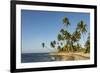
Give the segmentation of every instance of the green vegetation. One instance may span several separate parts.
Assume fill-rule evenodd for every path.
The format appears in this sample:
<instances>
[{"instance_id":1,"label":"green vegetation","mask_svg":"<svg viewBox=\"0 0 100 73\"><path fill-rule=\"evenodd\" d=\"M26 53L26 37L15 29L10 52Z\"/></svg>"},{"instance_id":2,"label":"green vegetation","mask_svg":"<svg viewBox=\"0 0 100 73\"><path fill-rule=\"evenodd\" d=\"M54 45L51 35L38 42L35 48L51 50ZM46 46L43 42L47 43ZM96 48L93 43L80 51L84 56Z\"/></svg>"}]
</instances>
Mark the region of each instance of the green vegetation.
<instances>
[{"instance_id":1,"label":"green vegetation","mask_svg":"<svg viewBox=\"0 0 100 73\"><path fill-rule=\"evenodd\" d=\"M73 32L71 32L67 29L71 26L71 23L67 17L64 17L62 20L63 25L64 27L60 29L59 33L57 35L57 40L52 41L50 42L50 46L56 50L56 52L54 52L50 53L50 56L52 56L56 58L58 60L66 60L64 61L69 60L85 60L90 58L90 34L88 34L88 36L87 40L84 45L84 49L81 45L81 43L79 43L80 40L82 36L82 34L86 34L87 32L87 27L84 21L82 20L77 24L76 29L75 28ZM42 47L45 48L43 47L50 49L44 44L46 43L42 43Z\"/></svg>"},{"instance_id":2,"label":"green vegetation","mask_svg":"<svg viewBox=\"0 0 100 73\"><path fill-rule=\"evenodd\" d=\"M86 49L85 52L85 53L89 53L90 51L90 37L89 35L85 44Z\"/></svg>"},{"instance_id":3,"label":"green vegetation","mask_svg":"<svg viewBox=\"0 0 100 73\"><path fill-rule=\"evenodd\" d=\"M72 34L68 29L69 26L70 28L71 24L70 20L66 17L65 16L62 20L62 22L65 27L61 29L60 30L57 36L57 41L53 40L55 41L51 41L50 46L53 48L57 49L58 52L80 52L89 53L90 51L90 36L88 36L87 40L84 46L86 47L83 49L80 44L79 41L81 39L82 35L83 34L87 33L87 28L85 27L87 27L84 21L82 20L78 23L76 28L74 32Z\"/></svg>"}]
</instances>

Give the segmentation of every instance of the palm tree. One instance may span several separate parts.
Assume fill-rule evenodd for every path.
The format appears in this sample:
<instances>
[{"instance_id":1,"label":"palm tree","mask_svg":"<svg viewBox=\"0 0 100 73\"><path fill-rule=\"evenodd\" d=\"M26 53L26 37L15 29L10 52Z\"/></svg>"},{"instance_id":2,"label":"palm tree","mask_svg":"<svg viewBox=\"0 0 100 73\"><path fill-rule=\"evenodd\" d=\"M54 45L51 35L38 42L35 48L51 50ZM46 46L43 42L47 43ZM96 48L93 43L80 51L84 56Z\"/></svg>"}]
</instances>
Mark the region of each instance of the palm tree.
<instances>
[{"instance_id":1,"label":"palm tree","mask_svg":"<svg viewBox=\"0 0 100 73\"><path fill-rule=\"evenodd\" d=\"M68 46L66 45L71 45L72 44L71 41L71 35L68 31L63 29L64 30L59 31L63 34L64 40L66 40L66 44L64 45ZM69 26L70 24L70 22L68 18L66 17L64 17L62 21L64 22L62 23L66 25L64 26ZM67 49L66 47L65 49Z\"/></svg>"},{"instance_id":2,"label":"palm tree","mask_svg":"<svg viewBox=\"0 0 100 73\"><path fill-rule=\"evenodd\" d=\"M63 20L63 24L67 25L66 26L70 25L69 19L66 17L64 17Z\"/></svg>"},{"instance_id":3,"label":"palm tree","mask_svg":"<svg viewBox=\"0 0 100 73\"><path fill-rule=\"evenodd\" d=\"M80 32L76 30L72 35L72 41L75 42L79 41L80 37L81 37L81 33Z\"/></svg>"},{"instance_id":4,"label":"palm tree","mask_svg":"<svg viewBox=\"0 0 100 73\"><path fill-rule=\"evenodd\" d=\"M78 31L82 33L83 33L87 32L86 25L84 22L84 21L81 20L77 25L77 29L76 27L77 31Z\"/></svg>"},{"instance_id":5,"label":"palm tree","mask_svg":"<svg viewBox=\"0 0 100 73\"><path fill-rule=\"evenodd\" d=\"M76 48L75 47L77 46L73 45L73 44L77 42L78 42L81 37L81 33L77 30L76 29L74 33L73 31L73 34L71 36L71 43L72 51L76 51Z\"/></svg>"},{"instance_id":6,"label":"palm tree","mask_svg":"<svg viewBox=\"0 0 100 73\"><path fill-rule=\"evenodd\" d=\"M64 41L64 39L67 40L69 39L71 35L67 30L61 29L60 32L62 33L58 36L61 37L63 38Z\"/></svg>"},{"instance_id":7,"label":"palm tree","mask_svg":"<svg viewBox=\"0 0 100 73\"><path fill-rule=\"evenodd\" d=\"M78 41L79 41L81 35L79 31L76 31L72 33L74 34L70 34L68 31L64 31L67 32L63 35L65 35L66 45L70 45L70 47L71 49L69 50L74 51L74 45L73 44Z\"/></svg>"}]
</instances>

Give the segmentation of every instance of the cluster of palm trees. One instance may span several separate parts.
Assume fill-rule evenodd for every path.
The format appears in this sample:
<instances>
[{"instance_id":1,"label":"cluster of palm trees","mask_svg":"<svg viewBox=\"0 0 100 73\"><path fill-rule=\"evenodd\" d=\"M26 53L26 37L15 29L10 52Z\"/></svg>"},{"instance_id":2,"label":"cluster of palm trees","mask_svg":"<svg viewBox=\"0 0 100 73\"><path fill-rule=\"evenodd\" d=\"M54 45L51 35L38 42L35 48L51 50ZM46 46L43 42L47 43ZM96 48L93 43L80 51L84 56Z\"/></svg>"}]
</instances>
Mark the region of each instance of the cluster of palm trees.
<instances>
[{"instance_id":1,"label":"cluster of palm trees","mask_svg":"<svg viewBox=\"0 0 100 73\"><path fill-rule=\"evenodd\" d=\"M82 34L85 34L87 31L86 25L82 19L79 23L78 23L76 28L74 32L73 33L69 32L67 28L69 27L70 25L71 27L71 24L68 18L66 17L64 17L62 21L64 26L67 27L65 28L60 29L60 31L58 35L57 36L58 41L57 39L57 41L53 40L55 41L51 41L50 45L52 46L50 47L57 49L59 53L60 52L62 51L65 52L70 52L79 51L79 50L81 47L79 43L79 41L81 38ZM86 51L86 53L90 51L90 39L89 41L90 37L89 36L85 44L86 49L85 53Z\"/></svg>"}]
</instances>

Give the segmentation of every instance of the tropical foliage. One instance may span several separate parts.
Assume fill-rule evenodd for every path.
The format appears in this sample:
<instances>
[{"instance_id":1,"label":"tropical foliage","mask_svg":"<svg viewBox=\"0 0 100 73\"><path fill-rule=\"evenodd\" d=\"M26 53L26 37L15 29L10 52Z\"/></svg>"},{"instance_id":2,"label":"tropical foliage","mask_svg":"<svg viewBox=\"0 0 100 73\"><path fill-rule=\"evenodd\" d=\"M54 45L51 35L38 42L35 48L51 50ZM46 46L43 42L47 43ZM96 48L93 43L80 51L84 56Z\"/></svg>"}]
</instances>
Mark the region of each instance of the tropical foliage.
<instances>
[{"instance_id":1,"label":"tropical foliage","mask_svg":"<svg viewBox=\"0 0 100 73\"><path fill-rule=\"evenodd\" d=\"M84 35L87 31L87 28L85 27L87 27L84 21L82 20L78 23L76 28L74 32L72 34L68 29L68 27L72 25L71 24L70 20L66 17L65 16L62 20L63 26L66 26L66 29L65 27L61 29L60 30L57 36L57 41L55 41L55 40L50 43L50 45L53 49L54 48L58 50L58 52L63 52L61 51L66 52L71 52L80 51L82 48L80 44L79 45L79 41L81 38L83 33ZM89 38L91 37L88 37L88 38L85 44L85 50L86 48L85 53L86 53L90 51L90 39Z\"/></svg>"},{"instance_id":2,"label":"tropical foliage","mask_svg":"<svg viewBox=\"0 0 100 73\"><path fill-rule=\"evenodd\" d=\"M85 53L89 53L90 51L90 36L89 34L86 42L85 45L86 50Z\"/></svg>"}]
</instances>

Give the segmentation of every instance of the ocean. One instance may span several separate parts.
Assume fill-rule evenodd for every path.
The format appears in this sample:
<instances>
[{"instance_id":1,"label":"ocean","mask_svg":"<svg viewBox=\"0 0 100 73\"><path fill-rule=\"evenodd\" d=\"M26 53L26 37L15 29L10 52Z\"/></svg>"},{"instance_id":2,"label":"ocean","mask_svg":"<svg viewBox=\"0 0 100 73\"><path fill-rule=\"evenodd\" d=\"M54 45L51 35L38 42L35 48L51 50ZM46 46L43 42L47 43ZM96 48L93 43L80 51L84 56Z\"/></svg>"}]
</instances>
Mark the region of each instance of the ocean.
<instances>
[{"instance_id":1,"label":"ocean","mask_svg":"<svg viewBox=\"0 0 100 73\"><path fill-rule=\"evenodd\" d=\"M50 53L22 53L21 56L21 61L22 63L26 63L30 62L28 63L33 62L45 62L56 61L56 59L55 59L48 54Z\"/></svg>"}]
</instances>

